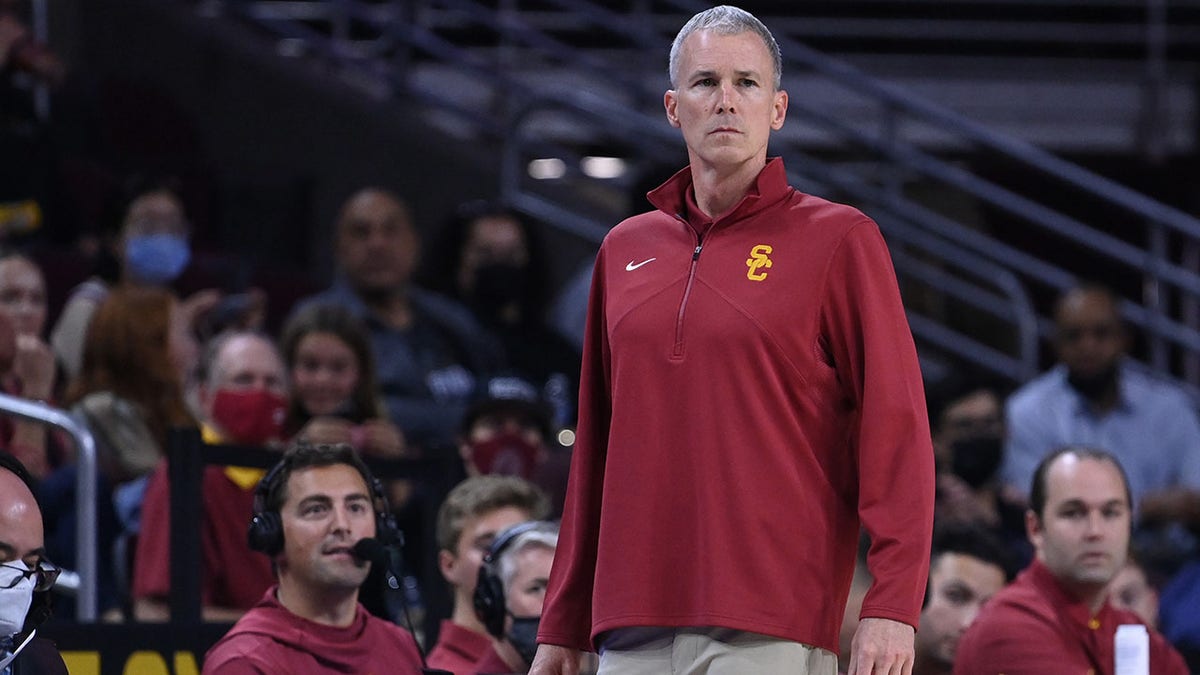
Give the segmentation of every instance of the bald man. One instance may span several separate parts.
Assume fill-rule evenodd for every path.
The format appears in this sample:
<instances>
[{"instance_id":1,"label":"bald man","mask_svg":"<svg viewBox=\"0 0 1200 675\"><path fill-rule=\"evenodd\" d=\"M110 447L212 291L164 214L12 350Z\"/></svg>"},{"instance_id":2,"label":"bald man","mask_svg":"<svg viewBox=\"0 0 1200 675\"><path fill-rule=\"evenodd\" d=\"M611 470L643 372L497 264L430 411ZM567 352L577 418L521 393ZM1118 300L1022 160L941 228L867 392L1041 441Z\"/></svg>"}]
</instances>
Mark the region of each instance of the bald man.
<instances>
[{"instance_id":1,"label":"bald man","mask_svg":"<svg viewBox=\"0 0 1200 675\"><path fill-rule=\"evenodd\" d=\"M30 673L67 674L67 668L51 642L35 637L37 624L48 617L48 606L40 594L48 591L57 577L57 569L45 559L42 516L32 491L32 483L29 473L21 463L6 452L0 451L0 673L16 675Z\"/></svg>"}]
</instances>

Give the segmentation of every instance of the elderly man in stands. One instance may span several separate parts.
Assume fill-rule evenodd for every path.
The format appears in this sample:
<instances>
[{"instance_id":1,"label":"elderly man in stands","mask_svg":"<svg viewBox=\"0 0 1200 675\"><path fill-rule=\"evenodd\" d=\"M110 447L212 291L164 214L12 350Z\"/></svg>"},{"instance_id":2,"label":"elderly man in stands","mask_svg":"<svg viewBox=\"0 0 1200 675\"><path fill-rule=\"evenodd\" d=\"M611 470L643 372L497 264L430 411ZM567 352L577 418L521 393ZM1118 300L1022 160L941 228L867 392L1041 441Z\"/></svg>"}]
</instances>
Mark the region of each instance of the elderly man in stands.
<instances>
[{"instance_id":1,"label":"elderly man in stands","mask_svg":"<svg viewBox=\"0 0 1200 675\"><path fill-rule=\"evenodd\" d=\"M458 423L475 392L480 378L497 369L502 358L501 349L472 318L468 310L449 299L414 287L411 282L419 255L418 235L405 204L394 193L378 188L365 188L352 195L343 206L336 223L335 253L340 276L331 288L304 301L336 304L348 308L368 325L377 359L378 379L392 420L400 426L408 440L418 446L452 448Z\"/></svg>"},{"instance_id":2,"label":"elderly man in stands","mask_svg":"<svg viewBox=\"0 0 1200 675\"><path fill-rule=\"evenodd\" d=\"M1126 469L1138 516L1143 521L1197 520L1200 509L1200 428L1194 404L1183 391L1138 369L1125 358L1130 339L1120 318L1118 301L1111 290L1095 284L1085 284L1067 291L1058 302L1055 313L1057 354L1061 364L1022 387L1009 399L1006 412L1009 435L1001 477L1012 488L1022 493L1028 488L1035 467L1050 452L1065 445L1083 444L1112 452Z\"/></svg>"},{"instance_id":3,"label":"elderly man in stands","mask_svg":"<svg viewBox=\"0 0 1200 675\"><path fill-rule=\"evenodd\" d=\"M265 336L250 332L233 332L220 335L209 345L204 363L206 374L199 393L206 442L262 446L279 443L287 404L284 363L273 342ZM246 541L246 524L252 515L254 490L264 471L246 467L209 465L203 475L203 510L201 526L202 559L192 562L202 564L202 615L206 621L234 621L257 602L274 580L268 559L252 553ZM135 617L143 621L164 620L170 616L166 600L170 590L169 521L169 489L165 463L154 472L146 491L141 532L137 546L133 589Z\"/></svg>"}]
</instances>

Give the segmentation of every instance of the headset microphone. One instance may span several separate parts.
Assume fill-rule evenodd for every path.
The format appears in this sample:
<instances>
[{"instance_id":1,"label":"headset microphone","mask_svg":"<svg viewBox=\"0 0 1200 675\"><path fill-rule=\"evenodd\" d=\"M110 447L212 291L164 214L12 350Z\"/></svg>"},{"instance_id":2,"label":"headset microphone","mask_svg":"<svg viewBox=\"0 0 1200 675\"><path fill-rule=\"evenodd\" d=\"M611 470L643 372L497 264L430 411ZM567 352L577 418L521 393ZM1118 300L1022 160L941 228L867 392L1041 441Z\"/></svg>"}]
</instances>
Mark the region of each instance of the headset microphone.
<instances>
[{"instance_id":1,"label":"headset microphone","mask_svg":"<svg viewBox=\"0 0 1200 675\"><path fill-rule=\"evenodd\" d=\"M352 555L360 560L371 562L381 567L385 574L387 584L393 589L400 589L400 583L391 568L391 555L387 546L377 539L370 537L366 537L355 543L351 550ZM426 675L453 675L448 671L432 669L427 666L424 648L417 642L418 652L422 661L422 672ZM409 615L408 604L402 593L401 598L406 623L411 627L413 624Z\"/></svg>"},{"instance_id":2,"label":"headset microphone","mask_svg":"<svg viewBox=\"0 0 1200 675\"><path fill-rule=\"evenodd\" d=\"M357 558L364 561L376 562L385 566L389 564L388 553L385 547L375 538L368 537L360 540L352 547L352 554Z\"/></svg>"}]
</instances>

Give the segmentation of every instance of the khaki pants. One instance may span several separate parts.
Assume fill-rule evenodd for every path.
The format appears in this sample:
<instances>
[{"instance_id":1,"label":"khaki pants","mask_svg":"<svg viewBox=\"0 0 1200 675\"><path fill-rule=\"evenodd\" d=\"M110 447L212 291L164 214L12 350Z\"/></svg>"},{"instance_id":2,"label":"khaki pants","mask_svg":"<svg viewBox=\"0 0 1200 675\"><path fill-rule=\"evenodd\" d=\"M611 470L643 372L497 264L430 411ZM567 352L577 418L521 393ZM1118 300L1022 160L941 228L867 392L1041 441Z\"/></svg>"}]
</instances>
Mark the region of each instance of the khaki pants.
<instances>
[{"instance_id":1,"label":"khaki pants","mask_svg":"<svg viewBox=\"0 0 1200 675\"><path fill-rule=\"evenodd\" d=\"M722 628L694 627L676 629L655 627L619 629L604 637L601 648L598 675L787 675L837 675L837 656L828 651L779 638Z\"/></svg>"}]
</instances>

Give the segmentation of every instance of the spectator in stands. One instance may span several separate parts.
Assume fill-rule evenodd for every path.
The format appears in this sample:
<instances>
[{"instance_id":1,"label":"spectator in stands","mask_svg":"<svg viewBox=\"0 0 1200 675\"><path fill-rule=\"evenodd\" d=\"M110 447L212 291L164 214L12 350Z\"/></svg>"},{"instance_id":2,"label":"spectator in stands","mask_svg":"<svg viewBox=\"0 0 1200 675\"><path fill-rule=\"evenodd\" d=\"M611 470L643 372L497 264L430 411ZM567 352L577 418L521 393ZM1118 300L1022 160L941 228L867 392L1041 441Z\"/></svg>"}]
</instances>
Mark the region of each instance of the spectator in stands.
<instances>
[{"instance_id":1,"label":"spectator in stands","mask_svg":"<svg viewBox=\"0 0 1200 675\"><path fill-rule=\"evenodd\" d=\"M440 232L432 250L447 252L452 257L449 269L442 258L427 258L424 276L429 287L461 302L471 310L478 321L501 340L507 360L506 373L526 379L538 389L538 396L547 402L555 430L574 423L580 366L580 352L546 324L546 309L549 291L549 265L536 230L515 211L497 203L474 201L462 204Z\"/></svg>"},{"instance_id":2,"label":"spectator in stands","mask_svg":"<svg viewBox=\"0 0 1200 675\"><path fill-rule=\"evenodd\" d=\"M50 641L35 636L37 628L50 614L47 595L58 577L59 569L49 562L43 544L43 522L33 491L33 478L17 458L0 451L0 673L54 675L68 673L65 664Z\"/></svg>"},{"instance_id":3,"label":"spectator in stands","mask_svg":"<svg viewBox=\"0 0 1200 675\"><path fill-rule=\"evenodd\" d=\"M285 437L316 444L347 443L364 455L385 459L397 459L408 455L403 433L389 418L378 389L374 355L366 326L345 307L314 302L295 313L283 328L280 344L290 377L291 393ZM412 496L426 487L413 480L398 479L384 482L389 501L406 530L424 521ZM380 593L363 593L362 602L369 611L385 618L402 614L402 597L387 585ZM369 576L367 589L386 582L377 570ZM414 547L405 550L410 561L423 559Z\"/></svg>"},{"instance_id":4,"label":"spectator in stands","mask_svg":"<svg viewBox=\"0 0 1200 675\"><path fill-rule=\"evenodd\" d=\"M308 442L322 444L347 443L366 455L388 458L405 456L404 434L388 417L378 390L374 356L366 326L344 307L324 304L310 304L294 314L283 328L280 340L281 349L290 376L291 394L285 430L287 437L297 436Z\"/></svg>"},{"instance_id":5,"label":"spectator in stands","mask_svg":"<svg viewBox=\"0 0 1200 675\"><path fill-rule=\"evenodd\" d=\"M181 200L169 186L159 183L136 190L125 211L116 243L119 270L115 279L101 275L93 276L72 291L51 334L51 343L66 372L73 377L81 370L83 348L93 313L114 286L166 287L182 273L191 258L189 242L190 229ZM219 294L213 290L204 290L189 297L180 304L189 326L193 326L197 318L212 308L219 301Z\"/></svg>"},{"instance_id":6,"label":"spectator in stands","mask_svg":"<svg viewBox=\"0 0 1200 675\"><path fill-rule=\"evenodd\" d=\"M1163 634L1180 650L1193 673L1200 672L1200 611L1196 611L1200 604L1200 558L1195 557L1165 583L1160 597L1159 614Z\"/></svg>"},{"instance_id":7,"label":"spectator in stands","mask_svg":"<svg viewBox=\"0 0 1200 675\"><path fill-rule=\"evenodd\" d=\"M0 240L11 241L41 227L47 219L46 211L53 208L52 168L58 158L60 137L55 136L32 94L36 90L32 85L54 87L62 83L66 72L63 62L55 52L36 38L27 12L21 12L22 5L27 9L37 3L20 0L0 0L0 155L6 160L0 163Z\"/></svg>"},{"instance_id":8,"label":"spectator in stands","mask_svg":"<svg viewBox=\"0 0 1200 675\"><path fill-rule=\"evenodd\" d=\"M196 425L184 400L183 381L195 365L197 348L185 326L180 306L170 293L163 289L127 287L117 289L105 298L95 313L83 350L81 371L68 387L65 402L94 435L99 465L97 496L101 609L115 608L128 594L130 552L126 548L140 529L142 502L150 472L163 460L168 429ZM74 566L76 534L76 467L73 463L51 474L41 485L47 528L47 548L63 565Z\"/></svg>"},{"instance_id":9,"label":"spectator in stands","mask_svg":"<svg viewBox=\"0 0 1200 675\"><path fill-rule=\"evenodd\" d=\"M452 617L441 623L438 641L428 655L428 666L467 674L489 648L491 641L485 628L474 611L473 597L482 560L498 533L518 523L545 518L549 511L549 504L545 495L533 485L517 477L486 475L467 479L450 491L440 508L437 519L438 566L454 595Z\"/></svg>"},{"instance_id":10,"label":"spectator in stands","mask_svg":"<svg viewBox=\"0 0 1200 675\"><path fill-rule=\"evenodd\" d=\"M956 371L927 388L928 409L937 469L936 521L942 524L957 523L974 523L991 532L1013 554L1015 567L1022 568L1031 559L1032 550L1025 535L1023 504L1001 488L998 470L1003 460L1005 433L1003 410L1003 387L981 375L965 371Z\"/></svg>"},{"instance_id":11,"label":"spectator in stands","mask_svg":"<svg viewBox=\"0 0 1200 675\"><path fill-rule=\"evenodd\" d=\"M418 236L405 204L390 191L368 187L353 194L343 206L336 224L336 256L340 277L331 288L302 302L336 304L347 308L368 325L377 359L377 375L391 419L403 430L409 442L423 449L446 449L452 447L459 420L476 391L478 380L495 370L503 357L498 346L459 304L441 296L414 287L411 282L419 254Z\"/></svg>"},{"instance_id":12,"label":"spectator in stands","mask_svg":"<svg viewBox=\"0 0 1200 675\"><path fill-rule=\"evenodd\" d=\"M96 438L103 472L114 485L148 475L165 455L168 429L196 425L186 405L184 387L197 365L198 347L188 330L183 308L168 290L157 288L123 287L107 295L95 312L83 347L81 370L69 386L66 400L84 419Z\"/></svg>"},{"instance_id":13,"label":"spectator in stands","mask_svg":"<svg viewBox=\"0 0 1200 675\"><path fill-rule=\"evenodd\" d=\"M498 534L482 562L475 592L475 607L478 617L495 641L476 663L473 671L479 675L527 673L537 648L536 634L558 538L558 526L552 522L534 521L516 525Z\"/></svg>"},{"instance_id":14,"label":"spectator in stands","mask_svg":"<svg viewBox=\"0 0 1200 675\"><path fill-rule=\"evenodd\" d=\"M1067 447L1045 457L1034 470L1026 528L1036 550L1034 562L985 606L959 643L953 671L960 675L1042 675L1046 673L1114 672L1114 639L1118 625L1143 623L1136 614L1115 608L1107 601L1108 585L1125 563L1131 532L1132 509L1129 485L1117 459L1106 452L1079 447ZM1149 672L1159 675L1183 675L1188 672L1181 657L1158 632L1149 627Z\"/></svg>"},{"instance_id":15,"label":"spectator in stands","mask_svg":"<svg viewBox=\"0 0 1200 675\"><path fill-rule=\"evenodd\" d=\"M262 446L279 443L287 407L286 376L282 360L273 342L259 333L231 332L218 335L207 347L203 363L205 375L198 396L203 415L202 426L206 442ZM202 610L205 621L233 621L255 604L273 581L268 560L250 553L244 530L252 512L254 488L265 472L247 467L208 465L202 479L203 509L201 527L202 557L192 562L202 565ZM133 590L135 616L142 621L165 620L170 617L166 599L170 591L169 510L170 498L165 461L153 472L146 490L141 533L137 544Z\"/></svg>"},{"instance_id":16,"label":"spectator in stands","mask_svg":"<svg viewBox=\"0 0 1200 675\"><path fill-rule=\"evenodd\" d=\"M7 394L45 402L54 400L57 369L53 352L41 338L45 326L47 311L46 286L41 270L31 259L19 253L0 253L0 314L5 322L3 341L12 340L12 362L0 363L0 390ZM20 460L36 479L44 478L51 469L63 462L61 450L58 445L51 445L45 425L17 418L0 418L0 443ZM52 447L60 452L50 453Z\"/></svg>"},{"instance_id":17,"label":"spectator in stands","mask_svg":"<svg viewBox=\"0 0 1200 675\"><path fill-rule=\"evenodd\" d=\"M956 650L960 639L985 603L1011 579L1010 557L1003 544L986 530L974 524L938 526L934 533L930 571L925 600L920 619L922 629L917 633L915 665L912 672L916 675L950 675L953 670Z\"/></svg>"},{"instance_id":18,"label":"spectator in stands","mask_svg":"<svg viewBox=\"0 0 1200 675\"><path fill-rule=\"evenodd\" d=\"M1165 520L1178 519L1198 509L1200 485L1200 427L1193 402L1178 388L1145 374L1125 358L1129 338L1118 312L1118 300L1110 290L1095 284L1083 284L1068 291L1057 301L1055 342L1060 364L1016 391L1007 403L1006 414L1009 433L1002 473L1003 481L1022 492L1027 488L1035 466L1052 450L1068 444L1083 444L1113 452L1127 472L1135 506L1143 519Z\"/></svg>"},{"instance_id":19,"label":"spectator in stands","mask_svg":"<svg viewBox=\"0 0 1200 675\"><path fill-rule=\"evenodd\" d=\"M532 386L518 378L499 377L488 381L488 394L469 408L463 419L459 441L459 450L468 476L488 474L515 475L532 481L549 496L551 503L551 518L561 516L570 464L570 453L551 438L552 424L549 410Z\"/></svg>"},{"instance_id":20,"label":"spectator in stands","mask_svg":"<svg viewBox=\"0 0 1200 675\"><path fill-rule=\"evenodd\" d=\"M1158 629L1159 592L1151 583L1146 570L1134 556L1130 553L1125 564L1109 583L1108 592L1109 601L1115 608L1135 613L1146 625Z\"/></svg>"},{"instance_id":21,"label":"spectator in stands","mask_svg":"<svg viewBox=\"0 0 1200 675\"><path fill-rule=\"evenodd\" d=\"M302 443L292 447L256 491L256 514L250 528L255 548L270 557L279 579L207 654L203 672L211 675L243 673L420 673L422 665L417 643L409 632L371 615L358 601L359 590L372 565L352 551L355 544L369 537L381 542L391 536L388 509L378 483L349 445L311 445Z\"/></svg>"}]
</instances>

